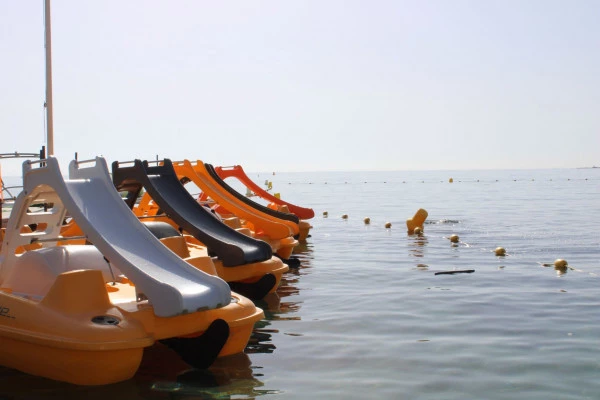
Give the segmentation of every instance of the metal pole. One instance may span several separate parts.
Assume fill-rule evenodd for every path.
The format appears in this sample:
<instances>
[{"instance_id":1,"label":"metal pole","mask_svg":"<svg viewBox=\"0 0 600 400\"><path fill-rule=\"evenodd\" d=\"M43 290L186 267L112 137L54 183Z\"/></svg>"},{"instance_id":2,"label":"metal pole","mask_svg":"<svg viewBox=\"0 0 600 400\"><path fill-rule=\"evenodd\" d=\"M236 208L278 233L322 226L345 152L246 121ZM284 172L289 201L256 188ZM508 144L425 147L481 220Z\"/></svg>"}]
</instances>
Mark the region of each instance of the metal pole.
<instances>
[{"instance_id":1,"label":"metal pole","mask_svg":"<svg viewBox=\"0 0 600 400\"><path fill-rule=\"evenodd\" d=\"M45 38L46 60L46 104L47 134L48 156L54 155L53 134L53 113L52 90L52 74L51 51L51 25L50 4L50 0L45 0Z\"/></svg>"}]
</instances>

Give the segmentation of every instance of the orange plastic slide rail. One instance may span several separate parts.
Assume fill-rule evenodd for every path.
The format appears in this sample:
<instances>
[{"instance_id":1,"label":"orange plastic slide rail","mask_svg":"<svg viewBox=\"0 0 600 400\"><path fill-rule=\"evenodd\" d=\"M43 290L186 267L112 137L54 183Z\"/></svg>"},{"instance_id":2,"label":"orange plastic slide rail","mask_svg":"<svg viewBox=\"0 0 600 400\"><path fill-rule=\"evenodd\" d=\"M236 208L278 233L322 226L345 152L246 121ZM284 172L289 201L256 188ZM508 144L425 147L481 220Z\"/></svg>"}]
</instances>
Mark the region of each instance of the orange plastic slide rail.
<instances>
[{"instance_id":1,"label":"orange plastic slide rail","mask_svg":"<svg viewBox=\"0 0 600 400\"><path fill-rule=\"evenodd\" d=\"M264 234L273 239L281 239L298 234L299 230L298 225L290 221L280 219L261 212L241 202L226 191L216 182L211 177L202 161L197 161L193 164L186 159L182 162L173 162L174 169L179 179L185 177L189 179L205 193L220 205L222 205L238 217L246 219L254 224L256 228L262 230Z\"/></svg>"},{"instance_id":2,"label":"orange plastic slide rail","mask_svg":"<svg viewBox=\"0 0 600 400\"><path fill-rule=\"evenodd\" d=\"M240 165L236 165L229 167L215 167L217 174L223 179L230 177L233 177L237 179L249 189L258 196L267 201L275 203L279 205L287 205L290 211L301 219L310 219L314 217L314 210L310 208L306 208L295 205L282 200L272 195L260 187L249 178L245 173L243 169Z\"/></svg>"}]
</instances>

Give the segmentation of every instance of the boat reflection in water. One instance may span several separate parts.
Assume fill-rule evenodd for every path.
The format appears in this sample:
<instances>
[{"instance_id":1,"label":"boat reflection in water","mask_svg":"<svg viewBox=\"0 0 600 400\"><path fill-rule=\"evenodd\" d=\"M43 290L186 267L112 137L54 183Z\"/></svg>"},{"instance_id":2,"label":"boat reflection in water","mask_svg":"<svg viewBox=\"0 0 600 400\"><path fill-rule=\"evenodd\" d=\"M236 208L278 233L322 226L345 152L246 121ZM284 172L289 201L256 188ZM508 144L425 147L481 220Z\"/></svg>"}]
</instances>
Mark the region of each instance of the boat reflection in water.
<instances>
[{"instance_id":1,"label":"boat reflection in water","mask_svg":"<svg viewBox=\"0 0 600 400\"><path fill-rule=\"evenodd\" d=\"M144 398L153 398L160 394L167 394L169 399L190 398L215 399L246 398L253 398L257 396L268 394L277 394L277 391L261 389L265 384L256 378L249 355L242 353L220 358L207 370L189 369L183 370L176 375L170 377L166 374L159 377L150 386L144 385L150 393L145 393ZM162 360L157 360L160 365Z\"/></svg>"},{"instance_id":2,"label":"boat reflection in water","mask_svg":"<svg viewBox=\"0 0 600 400\"><path fill-rule=\"evenodd\" d=\"M414 257L420 257L418 258L424 257L427 244L428 244L428 237L423 234L414 234L409 236L409 256Z\"/></svg>"},{"instance_id":3,"label":"boat reflection in water","mask_svg":"<svg viewBox=\"0 0 600 400\"><path fill-rule=\"evenodd\" d=\"M300 267L296 268L291 268L287 273L283 275L280 285L277 291L266 296L261 300L256 302L257 306L263 309L265 315L264 319L256 323L248 344L245 350L246 354L261 353L273 353L276 347L272 339L272 334L278 334L279 330L273 327L272 322L279 321L288 321L301 320L301 317L297 314L301 307L302 301L283 301L287 297L299 296L300 290L298 284L302 275L308 274L312 265L312 243L301 242L294 250L294 255L300 262Z\"/></svg>"},{"instance_id":4,"label":"boat reflection in water","mask_svg":"<svg viewBox=\"0 0 600 400\"><path fill-rule=\"evenodd\" d=\"M298 314L303 301L289 301L300 294L298 286L302 276L310 272L312 257L312 244L302 242L295 250L294 256L300 260L300 267L292 269L284 274L277 292L268 295L260 301L255 301L256 305L264 310L265 318L256 324L244 353L219 358L206 370L190 369L187 365L176 358L172 358L167 348L163 350L159 347L144 355L143 365L135 376L139 388L144 388L143 398L159 398L167 393L170 399L194 397L211 399L250 398L268 394L277 394L278 390L264 389L264 383L260 380L262 367L257 365L253 365L249 355L274 353L276 349L276 336L279 332L277 321L290 321L302 319Z\"/></svg>"}]
</instances>

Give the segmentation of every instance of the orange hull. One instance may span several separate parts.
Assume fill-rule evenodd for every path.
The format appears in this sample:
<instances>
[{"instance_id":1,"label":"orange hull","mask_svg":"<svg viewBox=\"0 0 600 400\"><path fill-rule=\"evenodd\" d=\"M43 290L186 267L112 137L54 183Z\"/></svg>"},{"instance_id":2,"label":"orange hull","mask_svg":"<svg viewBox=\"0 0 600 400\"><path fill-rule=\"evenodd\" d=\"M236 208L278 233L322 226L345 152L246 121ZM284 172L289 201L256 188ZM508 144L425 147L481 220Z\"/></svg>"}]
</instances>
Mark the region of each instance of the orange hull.
<instances>
[{"instance_id":1,"label":"orange hull","mask_svg":"<svg viewBox=\"0 0 600 400\"><path fill-rule=\"evenodd\" d=\"M81 385L97 385L113 383L131 378L138 369L145 347L151 346L158 340L176 337L195 337L201 335L217 318L226 321L229 327L229 336L218 356L224 356L243 352L256 322L263 318L263 311L246 298L234 294L232 303L222 308L165 318L154 315L152 306L145 302L135 302L135 288L128 283L105 284L100 270L79 270L64 273L58 276L54 285L42 301L29 300L5 291L0 291L0 341L0 364L32 374ZM99 317L112 319L113 323L93 322Z\"/></svg>"}]
</instances>

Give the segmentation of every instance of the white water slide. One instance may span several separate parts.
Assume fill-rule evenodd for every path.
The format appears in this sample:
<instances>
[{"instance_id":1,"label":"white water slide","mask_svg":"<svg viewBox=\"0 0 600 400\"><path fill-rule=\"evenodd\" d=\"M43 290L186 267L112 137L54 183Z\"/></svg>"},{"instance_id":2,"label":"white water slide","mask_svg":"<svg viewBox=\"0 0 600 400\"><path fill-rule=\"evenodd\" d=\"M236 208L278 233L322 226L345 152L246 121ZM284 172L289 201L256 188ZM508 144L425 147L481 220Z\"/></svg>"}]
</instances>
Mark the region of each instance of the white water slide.
<instances>
[{"instance_id":1,"label":"white water slide","mask_svg":"<svg viewBox=\"0 0 600 400\"><path fill-rule=\"evenodd\" d=\"M104 158L81 162L72 161L69 166L69 179L63 179L57 160L53 156L43 161L46 165L33 169L31 161L23 164L24 188L15 205L15 210L21 210L20 215L11 217L7 231L12 230L16 231L36 218L27 212L27 201L33 201L34 192L46 191L45 198L56 198L64 207L54 205L60 219L56 225L60 226L65 210L69 212L90 241L114 267L127 276L135 285L138 293L143 293L151 303L157 316L168 317L204 309L216 308L229 304L231 293L227 283L217 277L209 275L190 265L168 249L142 224L122 200L112 183ZM20 256L3 251L4 258L2 267L18 267L11 259ZM19 235L22 239L12 243L9 247L28 243L32 238ZM49 227L41 236L58 236L57 228ZM44 241L44 248L55 240ZM85 163L94 165L81 166Z\"/></svg>"}]
</instances>

